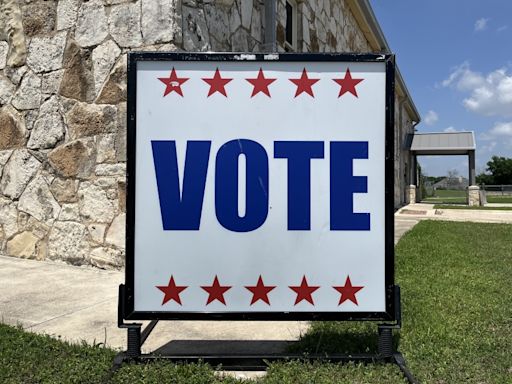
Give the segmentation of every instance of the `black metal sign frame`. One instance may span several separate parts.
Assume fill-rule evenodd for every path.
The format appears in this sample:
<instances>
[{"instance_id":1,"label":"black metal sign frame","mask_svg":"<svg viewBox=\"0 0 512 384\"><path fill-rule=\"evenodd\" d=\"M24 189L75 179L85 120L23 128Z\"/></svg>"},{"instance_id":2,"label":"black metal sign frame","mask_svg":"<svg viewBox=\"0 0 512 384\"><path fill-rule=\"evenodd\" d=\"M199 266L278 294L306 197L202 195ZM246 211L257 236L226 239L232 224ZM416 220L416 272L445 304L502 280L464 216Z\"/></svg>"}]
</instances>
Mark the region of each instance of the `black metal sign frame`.
<instances>
[{"instance_id":1,"label":"black metal sign frame","mask_svg":"<svg viewBox=\"0 0 512 384\"><path fill-rule=\"evenodd\" d=\"M341 320L345 321L376 320L391 321L396 320L395 302L394 261L394 124L395 78L395 55L379 54L252 54L230 53L174 53L152 52L130 52L128 55L127 86L127 180L126 233L126 260L124 293L120 299L122 301L120 318L130 320ZM136 142L137 128L136 124L137 64L143 61L206 61L219 62L226 61L239 62L242 58L257 62L372 62L385 63L386 72L385 101L385 223L385 276L386 308L385 312L231 312L223 313L215 312L153 312L135 311L134 304L135 255L134 250L135 230Z\"/></svg>"}]
</instances>

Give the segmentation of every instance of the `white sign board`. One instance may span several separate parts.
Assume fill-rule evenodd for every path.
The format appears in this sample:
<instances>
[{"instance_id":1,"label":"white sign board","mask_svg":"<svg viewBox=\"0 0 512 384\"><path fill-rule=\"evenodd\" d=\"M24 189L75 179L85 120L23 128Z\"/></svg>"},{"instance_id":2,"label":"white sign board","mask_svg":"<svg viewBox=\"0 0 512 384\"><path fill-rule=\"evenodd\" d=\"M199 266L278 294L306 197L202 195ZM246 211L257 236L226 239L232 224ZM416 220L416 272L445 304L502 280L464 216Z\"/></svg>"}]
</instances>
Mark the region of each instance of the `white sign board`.
<instances>
[{"instance_id":1,"label":"white sign board","mask_svg":"<svg viewBox=\"0 0 512 384\"><path fill-rule=\"evenodd\" d=\"M230 318L308 318L317 315L323 318L390 318L392 305L389 293L393 285L393 257L388 245L393 231L389 218L392 211L392 164L392 113L393 57L379 55L352 56L342 55L295 55L139 54L129 56L129 126L127 279L129 318L205 318L226 316Z\"/></svg>"}]
</instances>

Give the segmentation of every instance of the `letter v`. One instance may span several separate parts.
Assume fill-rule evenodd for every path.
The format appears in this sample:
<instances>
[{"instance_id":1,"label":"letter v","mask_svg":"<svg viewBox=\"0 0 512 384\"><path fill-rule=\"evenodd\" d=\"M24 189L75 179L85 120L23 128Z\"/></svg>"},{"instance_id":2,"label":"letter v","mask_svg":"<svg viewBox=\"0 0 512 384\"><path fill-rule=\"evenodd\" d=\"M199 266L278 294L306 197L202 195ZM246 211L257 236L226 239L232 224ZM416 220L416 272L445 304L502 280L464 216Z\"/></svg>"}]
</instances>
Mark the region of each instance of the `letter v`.
<instances>
[{"instance_id":1,"label":"letter v","mask_svg":"<svg viewBox=\"0 0 512 384\"><path fill-rule=\"evenodd\" d=\"M152 141L152 147L162 220L164 230L199 230L203 203L211 143L210 141L187 141L187 145L183 177L182 190L180 194L179 176L175 141Z\"/></svg>"}]
</instances>

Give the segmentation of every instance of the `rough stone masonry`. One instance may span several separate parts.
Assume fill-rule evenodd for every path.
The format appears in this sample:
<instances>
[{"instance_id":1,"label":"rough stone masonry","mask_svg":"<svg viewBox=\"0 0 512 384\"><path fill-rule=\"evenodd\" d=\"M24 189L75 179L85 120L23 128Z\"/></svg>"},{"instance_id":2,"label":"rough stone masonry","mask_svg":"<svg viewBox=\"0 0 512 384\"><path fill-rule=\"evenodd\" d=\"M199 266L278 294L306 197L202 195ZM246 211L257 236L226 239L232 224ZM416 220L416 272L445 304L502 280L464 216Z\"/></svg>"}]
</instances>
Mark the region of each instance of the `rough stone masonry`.
<instances>
[{"instance_id":1,"label":"rough stone masonry","mask_svg":"<svg viewBox=\"0 0 512 384\"><path fill-rule=\"evenodd\" d=\"M264 0L22 0L0 0L0 47L0 254L26 258L59 260L77 265L90 264L103 268L119 268L124 264L126 140L126 53L131 50L162 51L264 51ZM338 52L371 51L370 47L345 0L298 0L297 51ZM284 0L277 0L277 46L279 51L285 51L285 34L286 12Z\"/></svg>"}]
</instances>

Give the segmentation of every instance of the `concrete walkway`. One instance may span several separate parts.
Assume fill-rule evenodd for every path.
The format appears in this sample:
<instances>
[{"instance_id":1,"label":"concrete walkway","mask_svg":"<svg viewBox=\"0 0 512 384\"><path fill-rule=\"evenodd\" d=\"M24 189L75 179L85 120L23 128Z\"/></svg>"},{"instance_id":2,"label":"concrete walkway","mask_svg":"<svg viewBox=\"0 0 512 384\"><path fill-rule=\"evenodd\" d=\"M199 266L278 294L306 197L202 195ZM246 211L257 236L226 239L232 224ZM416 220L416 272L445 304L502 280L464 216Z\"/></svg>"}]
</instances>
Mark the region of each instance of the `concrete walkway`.
<instances>
[{"instance_id":1,"label":"concrete walkway","mask_svg":"<svg viewBox=\"0 0 512 384\"><path fill-rule=\"evenodd\" d=\"M434 204L422 203L417 203L408 205L400 209L395 215L395 223L399 220L405 220L409 219L414 220L422 220L427 219L434 220L457 221L464 221L488 223L512 223L512 210L489 210L467 209L434 209ZM511 203L510 205L501 204L500 206L507 206L512 207Z\"/></svg>"},{"instance_id":2,"label":"concrete walkway","mask_svg":"<svg viewBox=\"0 0 512 384\"><path fill-rule=\"evenodd\" d=\"M75 341L85 340L89 343L105 343L109 346L118 349L125 348L126 331L117 329L117 295L118 285L124 281L124 273L117 271L105 271L87 267L76 267L48 261L44 262L0 256L0 320L5 323L22 325L27 330L61 337L66 340ZM308 322L245 322L167 321L158 325L145 344L144 351L155 350L171 340L295 340L308 329ZM395 243L407 231L422 219L428 218L441 219L455 219L449 211L440 215L427 206L418 204L401 209L395 216ZM512 222L512 211L506 214L486 211L465 213L460 211L454 211L459 219L481 220L486 219L495 222ZM485 212L485 217L480 216L481 212Z\"/></svg>"}]
</instances>

